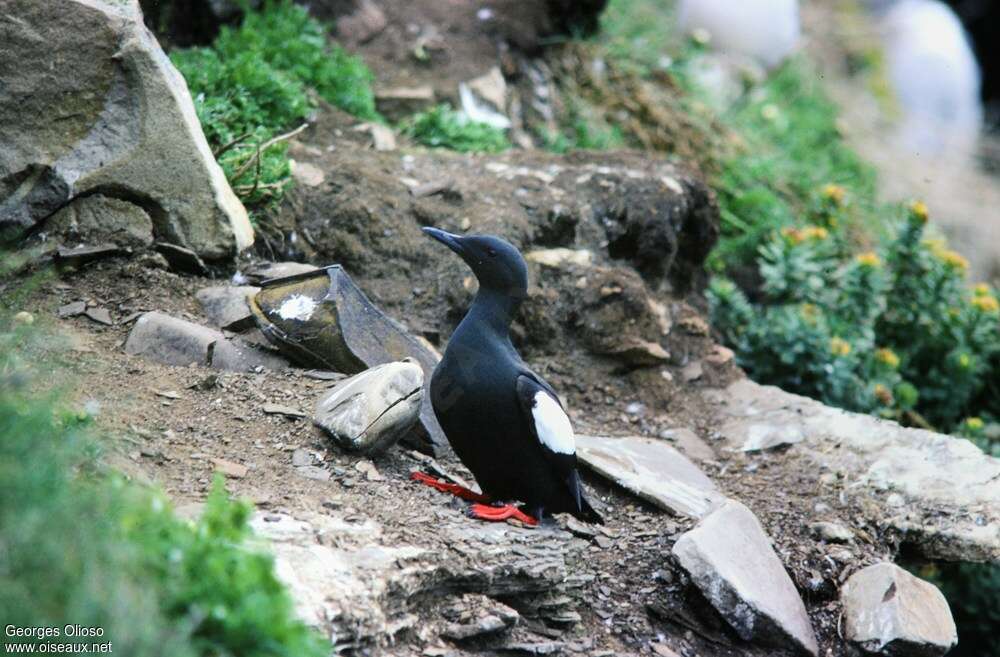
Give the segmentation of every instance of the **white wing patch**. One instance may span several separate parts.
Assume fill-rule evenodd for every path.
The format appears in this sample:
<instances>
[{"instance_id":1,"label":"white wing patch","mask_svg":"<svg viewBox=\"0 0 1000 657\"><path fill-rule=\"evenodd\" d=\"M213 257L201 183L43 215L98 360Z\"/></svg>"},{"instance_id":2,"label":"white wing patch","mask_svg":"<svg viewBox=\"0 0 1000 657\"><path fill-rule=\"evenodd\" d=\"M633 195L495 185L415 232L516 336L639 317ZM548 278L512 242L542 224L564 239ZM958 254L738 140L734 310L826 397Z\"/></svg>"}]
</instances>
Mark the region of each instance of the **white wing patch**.
<instances>
[{"instance_id":1,"label":"white wing patch","mask_svg":"<svg viewBox=\"0 0 1000 657\"><path fill-rule=\"evenodd\" d=\"M575 437L569 418L559 405L550 395L543 391L537 391L534 397L532 407L532 414L536 432L540 440L547 448L556 453L575 454Z\"/></svg>"}]
</instances>

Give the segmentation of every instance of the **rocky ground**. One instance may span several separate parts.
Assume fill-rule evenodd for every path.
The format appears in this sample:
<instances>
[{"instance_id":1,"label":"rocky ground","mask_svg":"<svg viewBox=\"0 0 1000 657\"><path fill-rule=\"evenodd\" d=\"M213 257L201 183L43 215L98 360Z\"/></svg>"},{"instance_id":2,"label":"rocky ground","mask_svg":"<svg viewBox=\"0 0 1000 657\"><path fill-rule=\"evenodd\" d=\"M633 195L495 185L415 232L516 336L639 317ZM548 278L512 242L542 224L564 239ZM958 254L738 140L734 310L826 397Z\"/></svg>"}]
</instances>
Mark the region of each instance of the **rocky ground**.
<instances>
[{"instance_id":1,"label":"rocky ground","mask_svg":"<svg viewBox=\"0 0 1000 657\"><path fill-rule=\"evenodd\" d=\"M846 579L868 565L893 559L903 541L916 541L931 553L940 545L976 545L988 560L998 551L989 471L975 464L986 480L941 483L938 488L968 490L969 499L921 498L928 481L906 452L894 461L878 458L877 441L901 448L917 434L862 418L839 429L831 410L747 383L726 350L715 343L699 309L700 260L714 237L716 216L709 191L685 170L628 154L566 158L529 154L483 157L372 151L352 132L320 125L292 146L300 174L313 166L321 175L299 185L280 219L281 239L317 265L339 261L377 306L440 350L475 290L462 264L419 232L419 225L504 234L528 253L533 287L513 333L528 362L562 392L578 435L646 437L652 451L631 456L625 442L580 438L586 481L608 521L602 528L563 519L539 529L467 519L464 503L409 481L413 469L470 476L447 450L430 459L402 443L380 457L366 458L343 451L310 422L317 399L342 378L284 366L275 355L229 370L165 365L125 351L139 314L153 310L209 327L215 319L196 299L198 291L227 281L174 272L156 251L64 269L57 280L35 292L25 307L69 334L69 359L77 371L79 403L98 408L99 423L119 437L114 463L135 477L161 484L183 510L194 512L217 470L226 474L230 490L258 505L257 530L270 541L304 615L327 630L340 651L436 655L499 650L510 654L788 655L809 642L778 624L762 634L741 626L731 598L713 599L711 581L699 581L698 559L673 554L677 540L731 497L755 514L726 523L722 545L742 545L747 563L730 563L752 583L766 573L762 591L778 600L774 617L814 629L820 655L848 655L840 590ZM963 470L977 458L942 443L937 467ZM254 283L259 264L243 261L236 281ZM251 332L239 339L268 343ZM747 539L729 536L745 525ZM870 439L851 444L858 430Z\"/></svg>"},{"instance_id":2,"label":"rocky ground","mask_svg":"<svg viewBox=\"0 0 1000 657\"><path fill-rule=\"evenodd\" d=\"M110 461L129 475L162 486L183 513L196 513L216 471L225 474L230 491L257 504L255 527L276 555L279 572L290 586L302 615L329 635L338 653L391 655L530 654L734 656L859 654L860 647L941 655L955 638L947 606L936 590L885 564L905 546L929 558L1000 560L1000 466L966 442L847 414L747 381L704 320L703 262L718 235L718 212L711 192L692 167L632 152L558 155L523 149L492 157L419 150L325 106L289 145L296 185L278 208L257 224L257 247L228 270L217 260L220 249L178 248L165 216L153 211L147 223L110 221L136 205L114 185L93 187L69 205L68 229L50 216L31 235L39 261L24 261L24 275L44 262L59 271L24 297L22 309L67 339L64 354L75 375L76 398L115 439ZM561 393L578 435L585 484L607 520L600 528L561 518L540 528L471 520L463 503L409 480L414 470L471 478L446 447L429 444L417 427L384 454L367 457L344 450L312 423L317 400L364 367L294 368L256 328L240 292L235 315L222 318L198 299L203 288L255 285L277 273L271 260L340 266L422 357L444 348L475 291L475 280L456 258L419 232L427 224L455 232L499 233L523 250L529 263L531 285L512 337L528 363ZM506 102L545 113L546 64L530 57L559 25L530 34L519 31L514 3L492 2L489 13L441 10L436 2L399 3L385 13L364 1L315 3L340 25L386 85L431 86L424 103L452 98L457 83L499 67L512 82ZM400 99L382 88L380 110ZM0 283L1 294L24 282ZM147 330L169 324L173 333Z\"/></svg>"}]
</instances>

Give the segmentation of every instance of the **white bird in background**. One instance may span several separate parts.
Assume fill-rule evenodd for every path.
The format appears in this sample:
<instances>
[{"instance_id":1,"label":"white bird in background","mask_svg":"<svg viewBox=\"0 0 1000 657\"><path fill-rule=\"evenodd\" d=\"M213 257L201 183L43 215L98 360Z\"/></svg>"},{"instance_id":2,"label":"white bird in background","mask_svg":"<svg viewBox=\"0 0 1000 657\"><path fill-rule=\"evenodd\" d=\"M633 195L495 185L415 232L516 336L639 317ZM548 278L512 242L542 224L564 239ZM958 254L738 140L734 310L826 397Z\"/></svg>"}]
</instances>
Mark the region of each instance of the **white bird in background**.
<instances>
[{"instance_id":1,"label":"white bird in background","mask_svg":"<svg viewBox=\"0 0 1000 657\"><path fill-rule=\"evenodd\" d=\"M983 110L980 96L981 76L978 64L962 25L955 13L943 3L936 0L900 0L889 5L880 22L884 36L889 78L904 114L899 133L901 146L914 155L939 157L948 155L966 159L975 153L983 117Z\"/></svg>"},{"instance_id":2,"label":"white bird in background","mask_svg":"<svg viewBox=\"0 0 1000 657\"><path fill-rule=\"evenodd\" d=\"M769 69L779 64L797 48L800 37L799 9L797 0L680 0L678 8L678 18L681 28L688 34L703 30L709 34L711 47L724 53L751 57Z\"/></svg>"}]
</instances>

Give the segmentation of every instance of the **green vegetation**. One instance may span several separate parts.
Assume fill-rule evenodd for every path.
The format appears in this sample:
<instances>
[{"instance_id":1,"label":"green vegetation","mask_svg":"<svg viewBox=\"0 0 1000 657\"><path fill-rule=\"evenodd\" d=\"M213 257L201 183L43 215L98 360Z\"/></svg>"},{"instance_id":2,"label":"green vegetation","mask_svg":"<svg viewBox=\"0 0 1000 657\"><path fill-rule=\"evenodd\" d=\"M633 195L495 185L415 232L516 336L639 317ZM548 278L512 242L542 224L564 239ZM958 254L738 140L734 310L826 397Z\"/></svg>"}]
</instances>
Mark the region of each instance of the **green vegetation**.
<instances>
[{"instance_id":1,"label":"green vegetation","mask_svg":"<svg viewBox=\"0 0 1000 657\"><path fill-rule=\"evenodd\" d=\"M294 617L290 598L274 575L271 557L247 547L249 505L229 500L219 479L200 519L192 524L174 516L163 496L103 469L100 456L105 446L96 436L89 414L68 409L57 392L41 392L28 363L52 364L35 333L0 312L0 589L0 616L5 624L24 627L78 625L103 628L103 638L60 638L58 642L111 642L114 653L187 657L232 655L318 657L328 653L320 638Z\"/></svg>"},{"instance_id":2,"label":"green vegetation","mask_svg":"<svg viewBox=\"0 0 1000 657\"><path fill-rule=\"evenodd\" d=\"M511 145L506 136L504 131L486 124L471 121L463 114L454 110L448 105L439 105L427 111L419 113L404 121L401 127L402 132L422 144L436 148L444 148L461 152L499 152L509 149Z\"/></svg>"},{"instance_id":3,"label":"green vegetation","mask_svg":"<svg viewBox=\"0 0 1000 657\"><path fill-rule=\"evenodd\" d=\"M569 116L561 130L554 132L545 132L541 135L545 149L558 153L564 153L570 150L607 150L626 147L626 140L621 128L611 124L580 99L574 99L571 103L567 98L567 103L570 107Z\"/></svg>"},{"instance_id":4,"label":"green vegetation","mask_svg":"<svg viewBox=\"0 0 1000 657\"><path fill-rule=\"evenodd\" d=\"M801 60L792 60L718 116L718 120L743 139L743 143L720 159L720 173L713 182L718 194L722 220L722 240L713 255L712 266L717 271L749 264L756 259L760 247L776 230L800 224L819 201L817 191L831 183L850 190L851 206L841 217L846 227L875 227L883 224L884 209L877 205L875 174L845 143L836 126L837 110L826 96L809 65ZM873 235L854 235L862 242Z\"/></svg>"},{"instance_id":5,"label":"green vegetation","mask_svg":"<svg viewBox=\"0 0 1000 657\"><path fill-rule=\"evenodd\" d=\"M320 98L364 120L380 120L375 108L371 73L360 59L349 55L340 47L329 42L326 28L308 14L307 10L287 0L270 0L259 12L248 11L241 25L235 28L225 27L210 47L179 50L171 53L171 59L187 80L202 127L234 189L244 202L252 206L278 200L291 181L286 145L280 136L303 122Z\"/></svg>"},{"instance_id":6,"label":"green vegetation","mask_svg":"<svg viewBox=\"0 0 1000 657\"><path fill-rule=\"evenodd\" d=\"M916 203L899 225L897 235L882 250L853 255L853 246L836 227L843 204L843 189L830 186L826 206L812 218L817 222L808 228L786 228L762 246L758 263L763 281L755 305L734 284L719 276L713 280L709 292L713 323L736 350L739 362L753 378L851 410L872 413L904 422L954 432L981 431L986 422L1000 417L1000 402L991 373L1000 354L1000 306L993 290L984 285L970 291L965 284L966 261L937 240L923 238L928 211Z\"/></svg>"}]
</instances>

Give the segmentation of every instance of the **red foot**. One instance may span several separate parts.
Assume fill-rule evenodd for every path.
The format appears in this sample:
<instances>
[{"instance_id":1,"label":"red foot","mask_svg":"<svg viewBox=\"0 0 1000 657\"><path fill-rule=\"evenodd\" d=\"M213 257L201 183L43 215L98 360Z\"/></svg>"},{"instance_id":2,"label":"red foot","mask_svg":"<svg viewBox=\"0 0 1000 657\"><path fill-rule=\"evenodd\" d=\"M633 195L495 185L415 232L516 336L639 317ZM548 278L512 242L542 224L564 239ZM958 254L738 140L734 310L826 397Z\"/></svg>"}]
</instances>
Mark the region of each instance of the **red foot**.
<instances>
[{"instance_id":1,"label":"red foot","mask_svg":"<svg viewBox=\"0 0 1000 657\"><path fill-rule=\"evenodd\" d=\"M475 502L486 503L491 502L491 499L487 496L473 491L457 484L445 483L432 476L422 472L412 472L411 479L429 486L443 492L448 492L462 499Z\"/></svg>"},{"instance_id":2,"label":"red foot","mask_svg":"<svg viewBox=\"0 0 1000 657\"><path fill-rule=\"evenodd\" d=\"M491 506L477 503L472 505L469 510L469 513L472 517L489 521L503 521L512 518L530 526L534 526L538 524L538 520L522 511L514 505L510 504L499 506Z\"/></svg>"}]
</instances>

